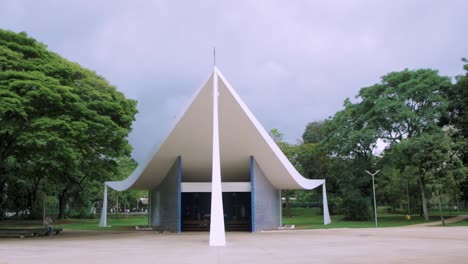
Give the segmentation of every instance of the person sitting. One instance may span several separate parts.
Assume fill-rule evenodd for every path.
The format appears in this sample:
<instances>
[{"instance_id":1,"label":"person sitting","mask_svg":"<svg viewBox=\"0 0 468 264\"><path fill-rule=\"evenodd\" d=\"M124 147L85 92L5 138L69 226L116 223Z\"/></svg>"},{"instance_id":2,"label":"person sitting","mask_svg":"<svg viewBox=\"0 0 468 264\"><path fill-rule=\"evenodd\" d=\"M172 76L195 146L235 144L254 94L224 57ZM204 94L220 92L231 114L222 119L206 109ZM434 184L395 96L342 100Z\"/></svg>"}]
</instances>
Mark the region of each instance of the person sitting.
<instances>
[{"instance_id":1,"label":"person sitting","mask_svg":"<svg viewBox=\"0 0 468 264\"><path fill-rule=\"evenodd\" d=\"M53 235L53 224L52 220L50 216L47 216L44 223L46 227L46 235Z\"/></svg>"}]
</instances>

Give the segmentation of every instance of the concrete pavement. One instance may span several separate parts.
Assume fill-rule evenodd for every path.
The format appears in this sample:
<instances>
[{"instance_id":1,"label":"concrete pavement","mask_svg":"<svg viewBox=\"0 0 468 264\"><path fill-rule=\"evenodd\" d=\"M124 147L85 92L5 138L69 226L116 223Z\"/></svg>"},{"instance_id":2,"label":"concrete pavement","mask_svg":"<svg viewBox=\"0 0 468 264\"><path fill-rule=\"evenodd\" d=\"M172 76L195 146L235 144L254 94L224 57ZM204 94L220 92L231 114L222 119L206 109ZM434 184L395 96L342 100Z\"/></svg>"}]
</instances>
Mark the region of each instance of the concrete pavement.
<instances>
[{"instance_id":1,"label":"concrete pavement","mask_svg":"<svg viewBox=\"0 0 468 264\"><path fill-rule=\"evenodd\" d=\"M305 230L256 233L227 233L227 245L223 247L208 247L208 233L161 234L154 232L92 232L66 231L61 235L51 238L47 237L18 239L14 238L0 239L0 263L122 263L253 263L384 263L466 263L468 259L468 227L429 227L399 228L333 229Z\"/></svg>"}]
</instances>

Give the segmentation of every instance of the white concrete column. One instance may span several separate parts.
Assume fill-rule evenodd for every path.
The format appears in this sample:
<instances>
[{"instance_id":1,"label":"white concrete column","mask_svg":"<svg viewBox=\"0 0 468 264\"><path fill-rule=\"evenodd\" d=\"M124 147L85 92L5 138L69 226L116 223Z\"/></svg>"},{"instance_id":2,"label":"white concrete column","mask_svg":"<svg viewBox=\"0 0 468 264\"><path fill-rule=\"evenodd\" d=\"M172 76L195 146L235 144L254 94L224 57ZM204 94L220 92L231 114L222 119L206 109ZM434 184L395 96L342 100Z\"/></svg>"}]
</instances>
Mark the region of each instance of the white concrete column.
<instances>
[{"instance_id":1,"label":"white concrete column","mask_svg":"<svg viewBox=\"0 0 468 264\"><path fill-rule=\"evenodd\" d=\"M152 196L153 199L155 199L154 206L152 206L152 212L153 218L152 226L161 226L161 195L160 191L157 191L155 197Z\"/></svg>"},{"instance_id":2,"label":"white concrete column","mask_svg":"<svg viewBox=\"0 0 468 264\"><path fill-rule=\"evenodd\" d=\"M221 175L220 160L219 133L218 99L219 95L218 84L218 77L216 67L215 67L213 75L213 128L212 161L212 178L211 201L210 231L210 237L209 242L210 246L224 246L226 243L225 234L224 219L222 195Z\"/></svg>"},{"instance_id":3,"label":"white concrete column","mask_svg":"<svg viewBox=\"0 0 468 264\"><path fill-rule=\"evenodd\" d=\"M102 207L101 215L99 225L101 227L107 227L107 186L105 182L104 185L104 191Z\"/></svg>"},{"instance_id":4,"label":"white concrete column","mask_svg":"<svg viewBox=\"0 0 468 264\"><path fill-rule=\"evenodd\" d=\"M279 226L282 227L283 225L283 221L282 216L283 218L282 207L282 193L281 189L278 190L279 200L279 217L280 221L279 222Z\"/></svg>"},{"instance_id":5,"label":"white concrete column","mask_svg":"<svg viewBox=\"0 0 468 264\"><path fill-rule=\"evenodd\" d=\"M148 222L148 226L151 227L152 225L152 205L151 207L152 199L152 190L150 189L148 189L148 201L147 210Z\"/></svg>"},{"instance_id":6,"label":"white concrete column","mask_svg":"<svg viewBox=\"0 0 468 264\"><path fill-rule=\"evenodd\" d=\"M328 206L326 190L326 187L325 180L323 184L322 183L323 195L323 208L324 220L324 224L327 225L331 223L331 221Z\"/></svg>"}]
</instances>

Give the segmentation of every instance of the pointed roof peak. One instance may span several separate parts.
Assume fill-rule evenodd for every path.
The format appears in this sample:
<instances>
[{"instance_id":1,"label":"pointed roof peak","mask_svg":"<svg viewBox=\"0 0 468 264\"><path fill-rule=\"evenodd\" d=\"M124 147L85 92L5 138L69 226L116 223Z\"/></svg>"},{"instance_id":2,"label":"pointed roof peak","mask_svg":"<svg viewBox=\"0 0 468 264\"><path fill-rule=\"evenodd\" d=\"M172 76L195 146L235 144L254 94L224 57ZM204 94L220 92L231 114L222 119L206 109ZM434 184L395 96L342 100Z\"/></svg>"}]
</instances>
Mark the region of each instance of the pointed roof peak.
<instances>
[{"instance_id":1,"label":"pointed roof peak","mask_svg":"<svg viewBox=\"0 0 468 264\"><path fill-rule=\"evenodd\" d=\"M127 180L107 184L112 188L122 190L133 188L139 189L158 186L166 175L172 163L178 156L182 156L184 169L183 180L204 182L209 180L212 155L211 143L212 131L212 96L213 78L216 78L216 83L219 87L219 119L222 177L223 181L238 181L248 174L249 158L253 156L271 183L278 189L312 189L322 184L324 180L310 180L303 177L289 161L223 75L218 67L214 65L212 74L202 87L196 92L185 110L178 118L164 141L154 149Z\"/></svg>"}]
</instances>

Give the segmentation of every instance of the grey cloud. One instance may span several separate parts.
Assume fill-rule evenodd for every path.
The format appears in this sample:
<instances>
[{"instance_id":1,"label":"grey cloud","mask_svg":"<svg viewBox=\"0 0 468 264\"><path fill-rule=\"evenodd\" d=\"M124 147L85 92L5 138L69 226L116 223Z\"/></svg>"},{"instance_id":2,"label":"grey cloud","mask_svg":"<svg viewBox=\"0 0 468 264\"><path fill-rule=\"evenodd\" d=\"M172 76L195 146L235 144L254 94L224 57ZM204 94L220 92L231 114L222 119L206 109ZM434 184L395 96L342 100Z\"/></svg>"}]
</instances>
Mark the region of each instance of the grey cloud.
<instances>
[{"instance_id":1,"label":"grey cloud","mask_svg":"<svg viewBox=\"0 0 468 264\"><path fill-rule=\"evenodd\" d=\"M275 127L284 133L288 141L293 142L300 137L307 122L326 118L341 108L345 97L354 97L359 89L377 82L386 73L407 68L437 68L443 74L453 76L462 72L460 58L467 55L468 38L465 33L467 25L465 13L468 7L467 1L326 1L192 1L25 1L4 0L0 9L0 27L16 31L24 31L48 45L50 49L101 74L128 96L139 101L139 111L130 140L134 147L134 158L141 160L153 144L159 143L169 126L193 92L207 79L212 67L212 47L217 46L217 65L267 130Z\"/></svg>"}]
</instances>

